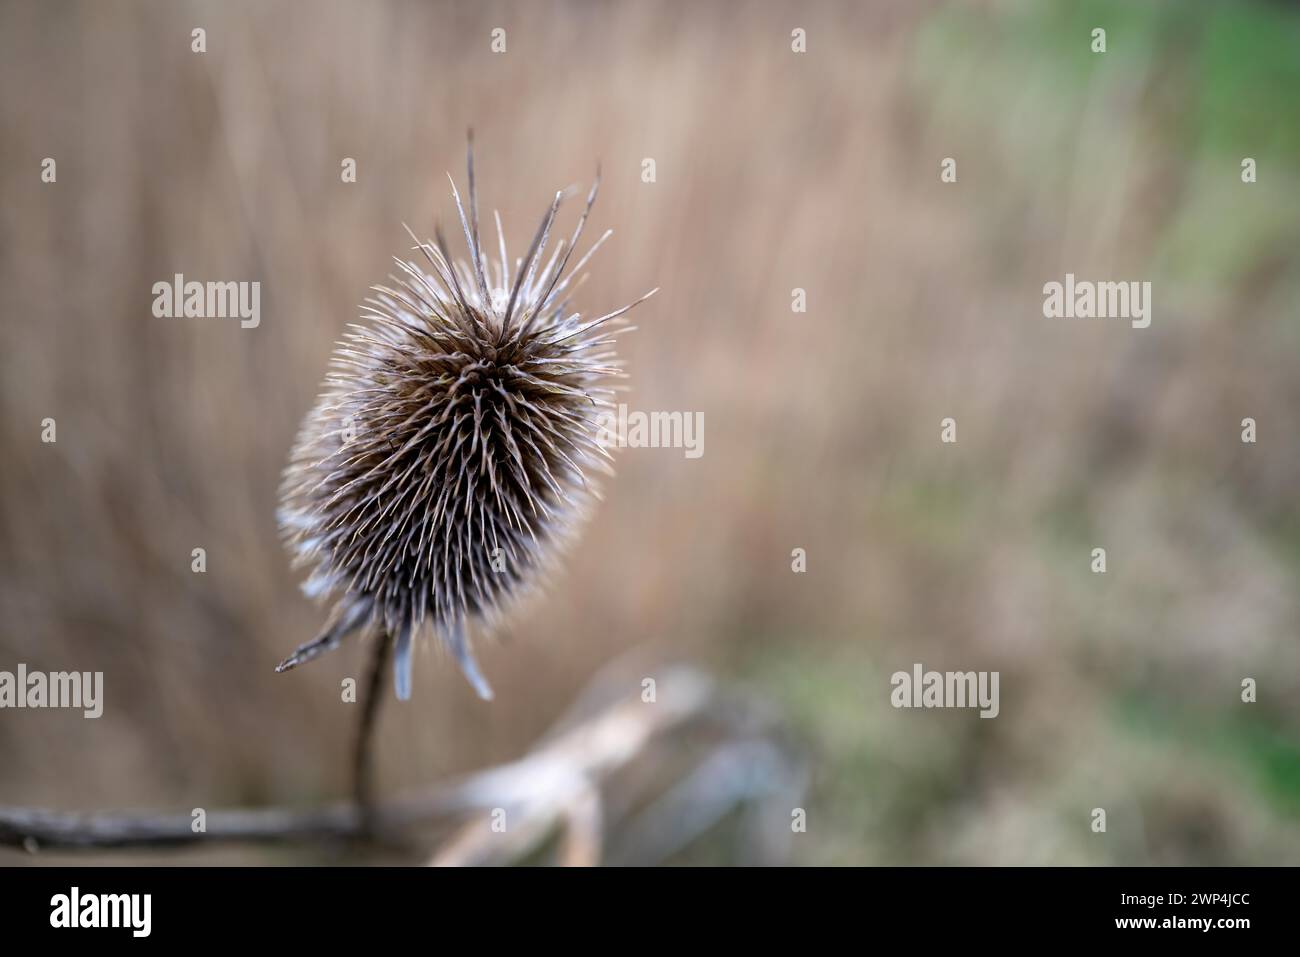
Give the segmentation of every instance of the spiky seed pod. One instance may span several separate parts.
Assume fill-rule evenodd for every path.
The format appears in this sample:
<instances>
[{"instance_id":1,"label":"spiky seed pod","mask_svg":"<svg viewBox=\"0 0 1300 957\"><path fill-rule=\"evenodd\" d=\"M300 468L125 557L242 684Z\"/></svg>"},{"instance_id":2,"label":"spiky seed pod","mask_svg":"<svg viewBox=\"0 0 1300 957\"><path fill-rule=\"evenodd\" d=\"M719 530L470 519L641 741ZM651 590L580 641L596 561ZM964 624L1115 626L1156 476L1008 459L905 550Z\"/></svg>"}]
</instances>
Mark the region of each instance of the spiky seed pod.
<instances>
[{"instance_id":1,"label":"spiky seed pod","mask_svg":"<svg viewBox=\"0 0 1300 957\"><path fill-rule=\"evenodd\" d=\"M312 567L304 592L336 600L326 626L316 639L300 647L276 669L287 670L333 648L352 632L380 629L394 640L397 696L409 698L412 639L431 625L481 698L492 695L471 654L467 625L494 621L522 593L535 585L573 536L598 492L593 473L610 471L598 424L623 374L613 346L626 312L653 293L591 321L567 311L583 267L611 230L567 269L598 192L599 173L570 241L560 241L544 265L543 257L564 193L557 193L523 258L512 269L497 214L498 260L492 264L480 245L472 140L468 154L468 216L453 179L452 186L470 260L454 261L439 229L432 244L411 237L425 261L395 259L402 274L366 301L362 317L337 347L321 395L300 430L283 483L279 522L297 564Z\"/></svg>"}]
</instances>

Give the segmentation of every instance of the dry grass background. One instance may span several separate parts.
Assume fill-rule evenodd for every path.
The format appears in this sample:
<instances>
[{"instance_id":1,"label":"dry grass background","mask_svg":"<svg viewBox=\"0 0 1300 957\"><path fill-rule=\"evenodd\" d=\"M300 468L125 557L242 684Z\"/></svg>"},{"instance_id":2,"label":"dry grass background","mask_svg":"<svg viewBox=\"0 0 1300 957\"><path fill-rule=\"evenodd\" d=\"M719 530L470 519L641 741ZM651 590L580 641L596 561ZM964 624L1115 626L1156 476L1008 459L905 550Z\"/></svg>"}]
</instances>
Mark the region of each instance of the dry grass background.
<instances>
[{"instance_id":1,"label":"dry grass background","mask_svg":"<svg viewBox=\"0 0 1300 957\"><path fill-rule=\"evenodd\" d=\"M580 302L595 311L662 285L626 340L635 408L703 411L706 454L626 449L606 501L551 592L479 653L499 700L485 705L429 647L417 656L414 700L385 712L380 769L385 790L518 756L600 666L630 649L698 661L780 704L817 760L802 862L1294 862L1300 849L1298 429L1296 73L1265 39L1296 36L1296 14L1269 4L1210 19L1096 3L1047 14L1035 4L159 3L7 3L0 13L0 286L4 316L0 337L0 667L104 670L108 703L98 722L55 711L0 713L0 801L68 808L312 802L344 793L353 711L339 704L338 681L363 669L356 645L285 676L271 667L323 620L298 590L273 523L278 476L337 336L407 243L402 221L424 235L455 217L443 171L461 175L465 127L477 130L482 205L499 208L514 248L525 242L554 188L606 172L593 228L616 227ZM1155 282L1153 327L1043 321L1041 284L1066 273ZM917 660L929 667L1002 671L1001 718L890 709L887 676ZM262 282L262 325L154 319L150 286L174 275ZM1089 59L1085 37L1095 19L1111 26L1112 54ZM1240 156L1260 157L1260 183L1238 183ZM1260 704L1238 703L1242 676L1260 679ZM1089 549L1107 546L1110 573L1089 574ZM942 156L958 157L959 184L938 184ZM1244 415L1260 420L1258 446L1237 441ZM958 419L958 445L938 443L939 419ZM1088 832L1094 806L1110 811L1108 835ZM508 29L508 54L488 52L493 26ZM38 442L43 417L58 419L58 445ZM809 53L790 53L792 27L808 29ZM58 185L39 182L44 156L58 159ZM207 54L189 52L191 27L207 28ZM339 182L341 158L357 158L358 183ZM790 573L793 547L808 549L809 573ZM192 547L207 549L208 574L190 573ZM808 314L790 314L794 286L808 290ZM639 182L645 156L656 158L658 183ZM1224 105L1213 98L1225 82L1245 93Z\"/></svg>"}]
</instances>

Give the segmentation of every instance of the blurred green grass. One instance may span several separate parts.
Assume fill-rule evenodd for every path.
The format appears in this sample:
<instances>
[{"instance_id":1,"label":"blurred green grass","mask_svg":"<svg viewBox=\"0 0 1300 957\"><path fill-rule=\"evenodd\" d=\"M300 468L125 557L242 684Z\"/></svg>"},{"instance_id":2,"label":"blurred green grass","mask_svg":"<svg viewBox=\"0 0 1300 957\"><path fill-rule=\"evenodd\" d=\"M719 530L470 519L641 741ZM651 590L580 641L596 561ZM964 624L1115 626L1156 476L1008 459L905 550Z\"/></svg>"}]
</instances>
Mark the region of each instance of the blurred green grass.
<instances>
[{"instance_id":1,"label":"blurred green grass","mask_svg":"<svg viewBox=\"0 0 1300 957\"><path fill-rule=\"evenodd\" d=\"M1062 482L1044 501L1028 504L1036 531L1029 554L1051 579L1081 585L1060 612L1056 644L1093 686L1076 728L1047 727L1036 747L983 727L971 716L911 724L905 734L875 707L892 669L882 653L902 636L883 634L800 653L800 633L751 644L739 670L784 706L803 735L818 743L820 763L805 854L816 863L953 861L1034 862L1032 849L1002 846L965 859L960 836L936 840L969 803L993 804L991 792L1024 790L1048 811L1039 835L1055 863L1284 862L1300 848L1300 748L1294 707L1239 706L1230 682L1218 703L1188 707L1173 673L1136 644L1130 674L1115 673L1104 619L1088 618L1097 586L1084 557L1106 528L1097 515L1105 473ZM1155 229L1147 260L1165 277L1198 287L1238 287L1275 321L1259 333L1295 346L1300 319L1292 306L1300 286L1300 217L1276 195L1300 195L1300 20L1297 9L1261 3L1117 3L1007 4L993 18L982 8L957 4L940 7L919 26L912 48L909 79L931 127L993 142L1002 178L1030 195L1107 190L1116 166L1086 162L1127 137L1137 138L1176 199ZM978 559L988 542L998 540L999 478L919 469L892 483L882 505L865 488L863 501L908 540L906 547L944 566ZM1293 503L1251 529L1256 543L1278 558L1292 582L1300 571L1300 529ZM1138 620L1159 620L1176 597L1146 582L1119 581L1106 594ZM1111 830L1133 840L1090 841L1084 792L1111 808ZM1241 157L1253 156L1271 190L1238 189ZM1135 112L1100 121L1087 117L1111 99L1136 98ZM1190 502L1206 487L1202 461L1180 479ZM1105 61L1088 50L1093 26L1107 28ZM1004 200L985 186L975 203L989 214ZM1177 473L1176 463L1155 458L1155 484ZM1106 129L1107 142L1080 143L1080 131ZM1024 114L1034 117L1032 138L1015 127ZM1089 743L1053 748L1075 732ZM863 519L861 533L880 535L880 526ZM1081 746L1094 756L1076 767ZM1134 116L1151 124L1133 131Z\"/></svg>"}]
</instances>

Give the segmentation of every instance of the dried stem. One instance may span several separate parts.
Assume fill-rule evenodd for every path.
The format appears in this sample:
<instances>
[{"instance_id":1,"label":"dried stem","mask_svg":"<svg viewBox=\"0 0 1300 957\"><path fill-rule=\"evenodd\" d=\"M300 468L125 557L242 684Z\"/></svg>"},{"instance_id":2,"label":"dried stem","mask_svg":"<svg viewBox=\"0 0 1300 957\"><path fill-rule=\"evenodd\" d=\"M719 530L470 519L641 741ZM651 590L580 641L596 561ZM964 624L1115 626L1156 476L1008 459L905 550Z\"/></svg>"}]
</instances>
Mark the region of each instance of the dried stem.
<instances>
[{"instance_id":1,"label":"dried stem","mask_svg":"<svg viewBox=\"0 0 1300 957\"><path fill-rule=\"evenodd\" d=\"M642 701L636 672L615 671L581 697L573 712L521 759L379 802L370 801L370 751L392 643L385 638L375 650L357 747L357 803L341 802L314 808L229 809L208 811L204 829L195 832L191 811L72 812L0 807L0 847L46 849L160 848L223 842L268 843L371 840L427 827L443 832L433 863L459 865L524 861L553 834L559 834L558 862L569 864L656 860L693 841L736 806L777 803L758 834L787 830L789 808L798 805L806 774L801 761L781 744L769 717L746 701L719 695L708 678L688 668L655 669L662 697L655 704ZM634 818L618 821L625 812L605 807L603 787L633 762L660 762L664 753L680 754L682 741L699 741L705 728L716 741L707 756L678 788L651 784L652 793L625 806L646 808ZM623 849L605 846L608 831L620 822L629 839ZM500 834L492 825L493 814L503 810L509 815L509 831Z\"/></svg>"},{"instance_id":2,"label":"dried stem","mask_svg":"<svg viewBox=\"0 0 1300 957\"><path fill-rule=\"evenodd\" d=\"M384 676L388 667L393 645L392 636L386 630L376 641L371 656L355 745L353 769L353 799L360 813L362 829L370 833L377 823L374 802L374 739L385 690Z\"/></svg>"}]
</instances>

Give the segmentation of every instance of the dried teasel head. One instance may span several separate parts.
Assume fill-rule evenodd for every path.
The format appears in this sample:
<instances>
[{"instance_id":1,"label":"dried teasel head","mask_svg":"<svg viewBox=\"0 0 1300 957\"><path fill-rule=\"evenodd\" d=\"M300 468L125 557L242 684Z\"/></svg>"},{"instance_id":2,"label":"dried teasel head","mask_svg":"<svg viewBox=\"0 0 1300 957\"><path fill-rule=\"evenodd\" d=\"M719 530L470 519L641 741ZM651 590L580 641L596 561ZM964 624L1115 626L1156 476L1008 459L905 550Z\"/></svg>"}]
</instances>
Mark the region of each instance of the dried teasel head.
<instances>
[{"instance_id":1,"label":"dried teasel head","mask_svg":"<svg viewBox=\"0 0 1300 957\"><path fill-rule=\"evenodd\" d=\"M332 649L352 633L375 631L393 640L397 696L410 697L412 640L426 627L438 635L480 697L492 695L472 656L467 628L476 623L494 624L515 599L536 585L576 533L598 492L594 474L610 471L600 429L622 372L614 347L617 333L631 329L622 316L652 294L592 320L568 309L584 267L610 230L569 268L599 188L598 173L572 236L544 255L564 192L556 193L525 255L511 263L497 214L498 250L489 255L480 242L472 138L468 154L468 211L451 181L468 249L469 261L454 260L439 229L433 242L421 242L408 230L423 261L395 259L402 274L366 301L362 317L336 348L322 394L301 427L282 486L280 524L297 564L312 568L303 588L309 596L334 599L324 631L277 666L284 671Z\"/></svg>"}]
</instances>

